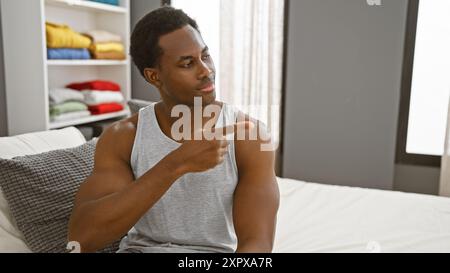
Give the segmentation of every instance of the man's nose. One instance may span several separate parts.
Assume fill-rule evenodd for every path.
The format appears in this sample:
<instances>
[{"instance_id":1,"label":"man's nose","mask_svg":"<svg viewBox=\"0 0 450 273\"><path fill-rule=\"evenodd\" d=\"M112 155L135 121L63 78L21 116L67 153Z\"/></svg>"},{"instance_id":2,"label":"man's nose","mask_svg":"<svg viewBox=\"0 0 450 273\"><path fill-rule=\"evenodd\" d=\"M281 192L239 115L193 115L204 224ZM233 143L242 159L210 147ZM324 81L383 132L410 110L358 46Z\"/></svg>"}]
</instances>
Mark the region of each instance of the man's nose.
<instances>
[{"instance_id":1,"label":"man's nose","mask_svg":"<svg viewBox=\"0 0 450 273\"><path fill-rule=\"evenodd\" d=\"M199 67L200 67L199 75L199 79L205 79L203 78L208 77L213 73L213 69L206 63L202 61Z\"/></svg>"}]
</instances>

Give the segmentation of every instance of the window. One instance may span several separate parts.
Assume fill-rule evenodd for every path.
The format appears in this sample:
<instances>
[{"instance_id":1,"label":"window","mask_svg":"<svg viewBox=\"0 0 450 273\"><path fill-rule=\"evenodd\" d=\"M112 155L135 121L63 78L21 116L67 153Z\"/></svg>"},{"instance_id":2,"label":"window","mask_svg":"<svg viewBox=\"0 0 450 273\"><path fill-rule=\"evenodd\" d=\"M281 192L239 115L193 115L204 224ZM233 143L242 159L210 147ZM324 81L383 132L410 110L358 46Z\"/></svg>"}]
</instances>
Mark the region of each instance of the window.
<instances>
[{"instance_id":1,"label":"window","mask_svg":"<svg viewBox=\"0 0 450 273\"><path fill-rule=\"evenodd\" d=\"M397 161L402 163L439 166L440 158L443 154L450 92L450 15L450 0L431 0L421 1L415 0L410 2L408 17L401 105L400 109L399 134L397 156Z\"/></svg>"}]
</instances>

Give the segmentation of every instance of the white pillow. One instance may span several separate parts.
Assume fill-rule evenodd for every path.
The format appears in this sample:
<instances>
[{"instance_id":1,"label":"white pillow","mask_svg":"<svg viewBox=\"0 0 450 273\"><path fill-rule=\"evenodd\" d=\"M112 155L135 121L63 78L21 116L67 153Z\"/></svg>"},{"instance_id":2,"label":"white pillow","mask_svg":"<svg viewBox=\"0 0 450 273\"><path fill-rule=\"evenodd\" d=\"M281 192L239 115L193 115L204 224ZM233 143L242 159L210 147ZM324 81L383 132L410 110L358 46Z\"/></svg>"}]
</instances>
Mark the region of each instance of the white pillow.
<instances>
[{"instance_id":1,"label":"white pillow","mask_svg":"<svg viewBox=\"0 0 450 273\"><path fill-rule=\"evenodd\" d=\"M70 127L63 129L27 134L11 137L6 137L0 138L0 158L9 159L19 156L32 155L47 152L54 150L60 149L73 148L86 143L86 140L81 132L76 127Z\"/></svg>"},{"instance_id":2,"label":"white pillow","mask_svg":"<svg viewBox=\"0 0 450 273\"><path fill-rule=\"evenodd\" d=\"M86 140L81 132L73 126L65 129L41 132L21 135L13 137L6 137L0 138L0 158L9 159L19 156L32 155L60 149L72 148L85 144ZM0 253L5 252L31 252L25 242L22 234L18 229L11 214L9 207L0 188Z\"/></svg>"}]
</instances>

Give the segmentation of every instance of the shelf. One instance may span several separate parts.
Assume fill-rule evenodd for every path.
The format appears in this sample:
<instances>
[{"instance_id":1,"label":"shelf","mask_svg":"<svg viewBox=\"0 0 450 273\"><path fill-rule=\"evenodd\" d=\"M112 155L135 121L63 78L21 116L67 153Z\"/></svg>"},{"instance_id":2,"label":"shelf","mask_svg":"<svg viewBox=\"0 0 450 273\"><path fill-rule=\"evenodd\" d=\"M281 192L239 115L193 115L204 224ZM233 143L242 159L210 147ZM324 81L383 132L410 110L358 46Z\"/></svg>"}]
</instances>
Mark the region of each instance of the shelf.
<instances>
[{"instance_id":1,"label":"shelf","mask_svg":"<svg viewBox=\"0 0 450 273\"><path fill-rule=\"evenodd\" d=\"M5 91L8 101L7 117L8 121L8 134L16 135L39 131L43 131L104 121L126 118L130 113L128 108L121 112L82 118L70 121L58 122L52 122L49 118L49 88L62 88L70 83L83 82L95 80L111 81L120 85L123 96L127 101L131 96L131 67L132 61L129 56L124 60L47 60L45 24L47 21L69 26L75 31L82 33L95 29L108 31L121 37L125 48L129 48L130 26L130 0L120 0L120 6L116 6L84 0L33 0L25 1L1 0L1 26L9 31L3 31L3 51L5 65L9 67L5 74L5 80L7 87ZM23 74L34 76L23 81ZM24 43L24 34L28 42Z\"/></svg>"},{"instance_id":2,"label":"shelf","mask_svg":"<svg viewBox=\"0 0 450 273\"><path fill-rule=\"evenodd\" d=\"M75 8L75 9L91 11L98 12L105 12L120 13L125 14L127 13L127 9L123 7L106 4L88 1L82 0L45 0L45 3L49 5L66 8Z\"/></svg>"},{"instance_id":3,"label":"shelf","mask_svg":"<svg viewBox=\"0 0 450 273\"><path fill-rule=\"evenodd\" d=\"M129 64L127 60L97 60L47 60L47 64L50 66L110 66L125 65Z\"/></svg>"},{"instance_id":4,"label":"shelf","mask_svg":"<svg viewBox=\"0 0 450 273\"><path fill-rule=\"evenodd\" d=\"M50 123L50 129L56 129L73 126L91 123L110 119L117 118L125 117L130 115L130 111L128 110L124 110L120 112L119 112L100 115L92 116L87 117L75 120L60 122Z\"/></svg>"}]
</instances>

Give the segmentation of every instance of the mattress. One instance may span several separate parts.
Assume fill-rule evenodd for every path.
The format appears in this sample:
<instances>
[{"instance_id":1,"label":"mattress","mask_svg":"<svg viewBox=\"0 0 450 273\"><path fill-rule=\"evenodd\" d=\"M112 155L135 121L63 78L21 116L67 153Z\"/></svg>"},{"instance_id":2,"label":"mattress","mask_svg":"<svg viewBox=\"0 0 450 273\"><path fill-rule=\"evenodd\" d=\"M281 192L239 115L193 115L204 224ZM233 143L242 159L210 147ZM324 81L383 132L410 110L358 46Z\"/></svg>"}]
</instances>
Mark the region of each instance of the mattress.
<instances>
[{"instance_id":1,"label":"mattress","mask_svg":"<svg viewBox=\"0 0 450 273\"><path fill-rule=\"evenodd\" d=\"M277 222L277 230L275 239L274 252L286 252L290 253L301 252L347 252L356 253L379 252L450 252L450 198L390 191L323 185L294 180L278 178L281 198Z\"/></svg>"}]
</instances>

